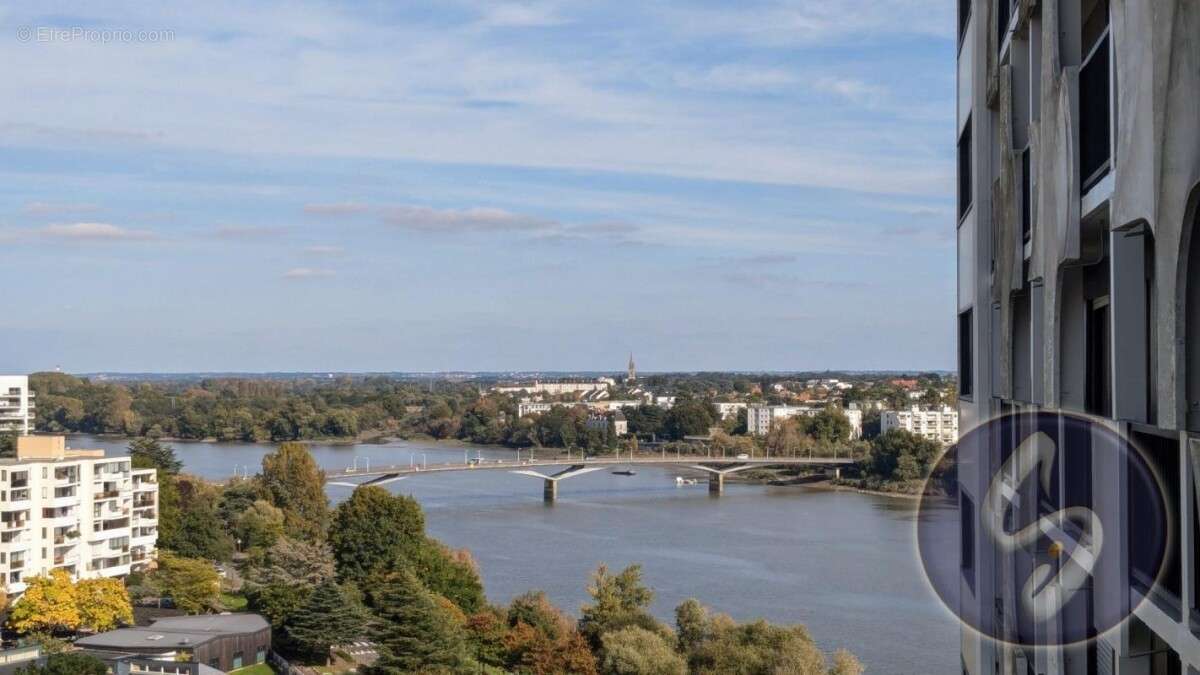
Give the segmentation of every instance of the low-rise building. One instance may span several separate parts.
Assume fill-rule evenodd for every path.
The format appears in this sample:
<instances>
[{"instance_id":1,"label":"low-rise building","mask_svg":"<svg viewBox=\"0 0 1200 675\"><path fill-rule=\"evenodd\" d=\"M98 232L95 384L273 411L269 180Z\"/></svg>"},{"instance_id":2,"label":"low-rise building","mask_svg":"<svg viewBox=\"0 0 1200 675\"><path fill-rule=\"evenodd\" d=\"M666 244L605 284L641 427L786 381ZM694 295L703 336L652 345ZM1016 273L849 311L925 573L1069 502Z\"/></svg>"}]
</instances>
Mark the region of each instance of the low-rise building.
<instances>
[{"instance_id":1,"label":"low-rise building","mask_svg":"<svg viewBox=\"0 0 1200 675\"><path fill-rule=\"evenodd\" d=\"M249 613L169 617L156 620L149 626L128 627L82 638L75 642L75 646L88 651L140 656L158 659L169 664L179 662L200 664L223 671L231 671L265 662L271 647L271 626L261 615Z\"/></svg>"},{"instance_id":2,"label":"low-rise building","mask_svg":"<svg viewBox=\"0 0 1200 675\"><path fill-rule=\"evenodd\" d=\"M612 421L613 429L617 436L623 436L628 434L628 422L624 415L618 410L610 413L593 413L589 415L586 423L588 428L606 432L609 428L609 422Z\"/></svg>"},{"instance_id":3,"label":"low-rise building","mask_svg":"<svg viewBox=\"0 0 1200 675\"><path fill-rule=\"evenodd\" d=\"M952 444L958 439L959 413L949 406L925 409L919 406L913 406L907 410L890 410L881 412L880 428L881 434L893 429L901 429L944 444Z\"/></svg>"},{"instance_id":4,"label":"low-rise building","mask_svg":"<svg viewBox=\"0 0 1200 675\"><path fill-rule=\"evenodd\" d=\"M29 577L47 574L54 569L65 569L73 578L122 577L149 564L156 554L158 489L155 469L132 469L129 456L107 457L103 450L68 449L63 436L19 436L16 457L0 459L0 570L5 590L11 596L24 592Z\"/></svg>"},{"instance_id":5,"label":"low-rise building","mask_svg":"<svg viewBox=\"0 0 1200 675\"><path fill-rule=\"evenodd\" d=\"M715 406L719 416L722 420L734 417L742 410L747 409L748 404L744 402L715 402Z\"/></svg>"},{"instance_id":6,"label":"low-rise building","mask_svg":"<svg viewBox=\"0 0 1200 675\"><path fill-rule=\"evenodd\" d=\"M34 395L30 389L27 376L0 376L0 432L13 432L21 434L28 434L32 432L34 424L35 406L33 401Z\"/></svg>"}]
</instances>

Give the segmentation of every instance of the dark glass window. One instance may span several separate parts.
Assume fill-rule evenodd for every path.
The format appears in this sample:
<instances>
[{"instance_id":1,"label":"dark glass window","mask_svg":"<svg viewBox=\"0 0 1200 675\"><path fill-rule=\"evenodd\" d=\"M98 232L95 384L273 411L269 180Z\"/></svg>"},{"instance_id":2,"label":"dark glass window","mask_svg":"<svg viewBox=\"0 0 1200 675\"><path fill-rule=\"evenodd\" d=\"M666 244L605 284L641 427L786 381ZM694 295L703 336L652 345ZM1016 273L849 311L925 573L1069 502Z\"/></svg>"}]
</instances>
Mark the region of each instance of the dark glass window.
<instances>
[{"instance_id":1,"label":"dark glass window","mask_svg":"<svg viewBox=\"0 0 1200 675\"><path fill-rule=\"evenodd\" d=\"M1107 301L1094 301L1088 313L1086 330L1087 336L1086 411L1104 417L1111 417L1111 343L1109 319L1109 307Z\"/></svg>"},{"instance_id":2,"label":"dark glass window","mask_svg":"<svg viewBox=\"0 0 1200 675\"><path fill-rule=\"evenodd\" d=\"M997 46L998 50L1002 47L1012 16L1012 0L996 0L997 4L997 33L998 37Z\"/></svg>"},{"instance_id":3,"label":"dark glass window","mask_svg":"<svg viewBox=\"0 0 1200 675\"><path fill-rule=\"evenodd\" d=\"M1134 586L1144 591L1157 587L1155 597L1167 601L1163 609L1178 616L1181 593L1181 569L1178 539L1169 532L1161 532L1154 524L1164 522L1158 509L1166 509L1166 527L1173 527L1181 512L1179 443L1177 438L1136 432L1130 435L1132 443L1140 450L1151 473L1157 475L1157 480L1140 478L1147 473L1139 470L1136 457L1129 458L1128 489L1129 556L1130 572ZM1164 539L1175 544L1168 547L1160 559L1157 550Z\"/></svg>"},{"instance_id":4,"label":"dark glass window","mask_svg":"<svg viewBox=\"0 0 1200 675\"><path fill-rule=\"evenodd\" d=\"M1032 233L1032 207L1031 150L1027 147L1022 154L1022 187L1021 191L1022 207L1022 234L1024 242L1030 242Z\"/></svg>"},{"instance_id":5,"label":"dark glass window","mask_svg":"<svg viewBox=\"0 0 1200 675\"><path fill-rule=\"evenodd\" d=\"M958 29L959 43L961 44L963 38L970 19L972 0L958 0Z\"/></svg>"},{"instance_id":6,"label":"dark glass window","mask_svg":"<svg viewBox=\"0 0 1200 675\"><path fill-rule=\"evenodd\" d=\"M975 548L975 510L973 501L964 493L960 491L960 541L961 545L960 556L960 566L964 578L973 591L975 587L975 572L974 568Z\"/></svg>"},{"instance_id":7,"label":"dark glass window","mask_svg":"<svg viewBox=\"0 0 1200 675\"><path fill-rule=\"evenodd\" d=\"M972 120L968 118L958 142L958 216L960 220L965 216L972 203L972 152L971 148L972 136Z\"/></svg>"},{"instance_id":8,"label":"dark glass window","mask_svg":"<svg viewBox=\"0 0 1200 675\"><path fill-rule=\"evenodd\" d=\"M963 396L971 396L973 392L973 356L972 349L973 327L973 310L969 309L959 315L958 337L959 355L959 393Z\"/></svg>"}]
</instances>

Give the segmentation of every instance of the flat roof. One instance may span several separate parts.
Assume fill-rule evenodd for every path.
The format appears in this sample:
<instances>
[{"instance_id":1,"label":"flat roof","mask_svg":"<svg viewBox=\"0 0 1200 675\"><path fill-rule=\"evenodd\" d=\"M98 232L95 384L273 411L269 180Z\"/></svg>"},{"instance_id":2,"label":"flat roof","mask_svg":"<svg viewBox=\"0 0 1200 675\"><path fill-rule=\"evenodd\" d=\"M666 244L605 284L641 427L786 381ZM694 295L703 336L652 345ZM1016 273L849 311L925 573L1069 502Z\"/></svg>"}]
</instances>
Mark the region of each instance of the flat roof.
<instances>
[{"instance_id":1,"label":"flat roof","mask_svg":"<svg viewBox=\"0 0 1200 675\"><path fill-rule=\"evenodd\" d=\"M128 627L78 639L75 644L82 648L145 650L168 650L199 645L223 636L253 633L269 628L269 624L261 615L246 613L164 617L145 627Z\"/></svg>"}]
</instances>

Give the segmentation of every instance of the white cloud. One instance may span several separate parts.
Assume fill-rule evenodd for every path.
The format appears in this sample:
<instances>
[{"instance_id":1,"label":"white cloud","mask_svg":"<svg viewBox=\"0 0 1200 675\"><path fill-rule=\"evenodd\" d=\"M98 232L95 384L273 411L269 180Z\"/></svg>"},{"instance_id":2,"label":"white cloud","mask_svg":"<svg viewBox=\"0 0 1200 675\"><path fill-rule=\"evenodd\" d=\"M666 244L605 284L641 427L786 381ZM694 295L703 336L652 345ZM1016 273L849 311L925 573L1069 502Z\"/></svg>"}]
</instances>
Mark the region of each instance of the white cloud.
<instances>
[{"instance_id":1,"label":"white cloud","mask_svg":"<svg viewBox=\"0 0 1200 675\"><path fill-rule=\"evenodd\" d=\"M436 209L420 206L397 206L385 209L383 219L389 224L409 230L434 233L480 232L533 232L557 229L559 225L555 221L517 214L503 209L484 207L476 207L464 209Z\"/></svg>"},{"instance_id":2,"label":"white cloud","mask_svg":"<svg viewBox=\"0 0 1200 675\"><path fill-rule=\"evenodd\" d=\"M560 25L565 20L560 16L555 6L547 3L530 3L499 2L487 4L481 22L485 27L504 28L541 27Z\"/></svg>"},{"instance_id":3,"label":"white cloud","mask_svg":"<svg viewBox=\"0 0 1200 675\"><path fill-rule=\"evenodd\" d=\"M324 216L346 216L364 213L369 210L369 206L365 204L353 202L343 202L339 203L315 204L307 204L302 208L306 214Z\"/></svg>"},{"instance_id":4,"label":"white cloud","mask_svg":"<svg viewBox=\"0 0 1200 675\"><path fill-rule=\"evenodd\" d=\"M63 203L35 201L26 204L22 209L25 214L37 216L50 215L72 214L89 213L98 211L99 207L93 204L79 203Z\"/></svg>"},{"instance_id":5,"label":"white cloud","mask_svg":"<svg viewBox=\"0 0 1200 675\"><path fill-rule=\"evenodd\" d=\"M227 225L217 227L213 232L213 236L223 239L260 239L276 237L287 233L287 228L274 226L254 226Z\"/></svg>"},{"instance_id":6,"label":"white cloud","mask_svg":"<svg viewBox=\"0 0 1200 675\"><path fill-rule=\"evenodd\" d=\"M870 84L857 79L832 77L824 77L817 80L815 85L818 90L834 94L858 104L875 104L881 101L886 92L884 87Z\"/></svg>"},{"instance_id":7,"label":"white cloud","mask_svg":"<svg viewBox=\"0 0 1200 675\"><path fill-rule=\"evenodd\" d=\"M69 224L52 224L35 230L41 235L50 238L81 242L122 242L145 241L153 240L159 238L154 233L143 230L129 229L106 223L86 222Z\"/></svg>"},{"instance_id":8,"label":"white cloud","mask_svg":"<svg viewBox=\"0 0 1200 675\"><path fill-rule=\"evenodd\" d=\"M304 248L304 253L316 256L337 256L344 253L344 248L340 246L326 245L312 245Z\"/></svg>"},{"instance_id":9,"label":"white cloud","mask_svg":"<svg viewBox=\"0 0 1200 675\"><path fill-rule=\"evenodd\" d=\"M325 269L302 267L289 269L282 275L284 279L293 280L298 280L327 278L335 276L334 270Z\"/></svg>"}]
</instances>

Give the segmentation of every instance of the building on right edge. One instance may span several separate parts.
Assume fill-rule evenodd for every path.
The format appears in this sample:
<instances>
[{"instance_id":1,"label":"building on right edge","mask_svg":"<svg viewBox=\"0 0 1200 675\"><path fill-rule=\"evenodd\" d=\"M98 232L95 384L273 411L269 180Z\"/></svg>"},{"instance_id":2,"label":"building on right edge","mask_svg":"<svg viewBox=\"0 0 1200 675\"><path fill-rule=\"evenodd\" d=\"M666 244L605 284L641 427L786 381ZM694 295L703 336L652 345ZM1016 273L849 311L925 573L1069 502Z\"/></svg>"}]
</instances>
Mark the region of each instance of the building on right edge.
<instances>
[{"instance_id":1,"label":"building on right edge","mask_svg":"<svg viewBox=\"0 0 1200 675\"><path fill-rule=\"evenodd\" d=\"M1058 461L1058 488L1084 494L1105 517L1106 541L1125 552L1103 583L1120 585L1135 608L1130 619L1091 643L1043 650L1026 650L963 630L962 651L964 673L1163 675L1200 672L1200 529L1197 525L1200 418L1200 4L1195 0L959 0L957 76L958 273L957 312L961 428L965 431L1005 413L1052 411L1089 416L1130 439L1161 477L1176 533L1157 582L1139 567L1137 521L1127 506L1125 465L1096 466L1086 451ZM964 541L962 611L977 614L983 626L997 621L997 554L982 543ZM999 457L989 464L959 468L959 490L964 499L980 500Z\"/></svg>"}]
</instances>

